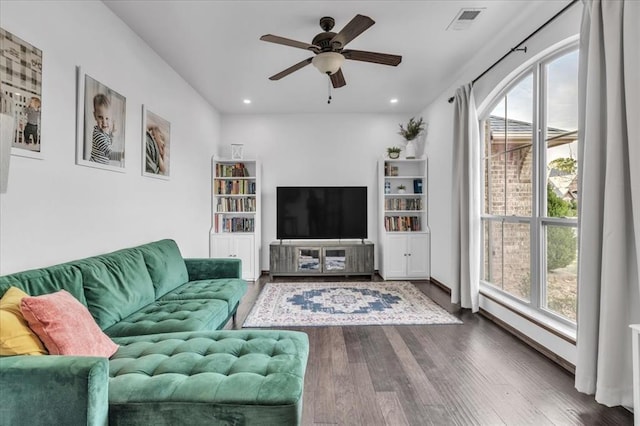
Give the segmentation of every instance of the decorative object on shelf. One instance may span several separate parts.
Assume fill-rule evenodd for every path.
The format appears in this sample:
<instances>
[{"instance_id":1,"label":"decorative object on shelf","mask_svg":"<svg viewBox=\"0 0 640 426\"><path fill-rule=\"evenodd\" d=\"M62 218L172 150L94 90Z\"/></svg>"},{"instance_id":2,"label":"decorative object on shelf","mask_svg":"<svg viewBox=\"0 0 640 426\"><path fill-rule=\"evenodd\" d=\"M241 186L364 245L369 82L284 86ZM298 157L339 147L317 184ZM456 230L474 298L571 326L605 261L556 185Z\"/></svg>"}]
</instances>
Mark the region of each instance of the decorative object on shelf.
<instances>
[{"instance_id":1,"label":"decorative object on shelf","mask_svg":"<svg viewBox=\"0 0 640 426\"><path fill-rule=\"evenodd\" d=\"M144 176L165 179L169 179L170 173L169 163L170 155L170 122L142 106L143 117L142 156L143 159L142 168Z\"/></svg>"},{"instance_id":2,"label":"decorative object on shelf","mask_svg":"<svg viewBox=\"0 0 640 426\"><path fill-rule=\"evenodd\" d=\"M14 130L11 134L10 149L12 155L41 159L41 123L42 81L43 51L39 49L8 31L0 28L0 61L2 65L0 69L0 86L9 100L13 105Z\"/></svg>"},{"instance_id":3,"label":"decorative object on shelf","mask_svg":"<svg viewBox=\"0 0 640 426\"><path fill-rule=\"evenodd\" d=\"M387 194L391 193L391 184L388 180L384 182L386 183L385 184L384 189L385 194Z\"/></svg>"},{"instance_id":4,"label":"decorative object on shelf","mask_svg":"<svg viewBox=\"0 0 640 426\"><path fill-rule=\"evenodd\" d=\"M414 193L417 194L422 194L423 190L423 184L422 179L414 179L413 181L413 185Z\"/></svg>"},{"instance_id":5,"label":"decorative object on shelf","mask_svg":"<svg viewBox=\"0 0 640 426\"><path fill-rule=\"evenodd\" d=\"M401 151L401 148L394 146L392 147L388 147L387 149L388 157L391 159L398 159Z\"/></svg>"},{"instance_id":6,"label":"decorative object on shelf","mask_svg":"<svg viewBox=\"0 0 640 426\"><path fill-rule=\"evenodd\" d=\"M406 129L401 123L400 126L400 131L398 132L407 142L405 150L405 157L408 159L412 159L416 158L416 146L414 141L424 130L425 124L422 117L417 120L413 116L406 125Z\"/></svg>"},{"instance_id":7,"label":"decorative object on shelf","mask_svg":"<svg viewBox=\"0 0 640 426\"><path fill-rule=\"evenodd\" d=\"M231 159L236 160L242 160L243 158L243 144L231 144Z\"/></svg>"},{"instance_id":8,"label":"decorative object on shelf","mask_svg":"<svg viewBox=\"0 0 640 426\"><path fill-rule=\"evenodd\" d=\"M402 185L398 185L397 189L399 194L404 194L406 191L406 186L401 184Z\"/></svg>"}]
</instances>

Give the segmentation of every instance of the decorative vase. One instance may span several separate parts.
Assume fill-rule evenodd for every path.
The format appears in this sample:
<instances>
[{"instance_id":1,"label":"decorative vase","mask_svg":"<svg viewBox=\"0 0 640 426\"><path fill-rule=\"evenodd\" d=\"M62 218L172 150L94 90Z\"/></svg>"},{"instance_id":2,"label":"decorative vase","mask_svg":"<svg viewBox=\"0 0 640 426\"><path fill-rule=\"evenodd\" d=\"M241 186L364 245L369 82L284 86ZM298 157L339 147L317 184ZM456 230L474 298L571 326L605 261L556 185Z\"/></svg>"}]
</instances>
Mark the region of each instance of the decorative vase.
<instances>
[{"instance_id":1,"label":"decorative vase","mask_svg":"<svg viewBox=\"0 0 640 426\"><path fill-rule=\"evenodd\" d=\"M398 194L403 194L407 191L404 189L400 189L400 188L396 191L398 191Z\"/></svg>"},{"instance_id":2,"label":"decorative vase","mask_svg":"<svg viewBox=\"0 0 640 426\"><path fill-rule=\"evenodd\" d=\"M388 155L390 159L398 159L400 153L395 151L393 152L389 152Z\"/></svg>"},{"instance_id":3,"label":"decorative vase","mask_svg":"<svg viewBox=\"0 0 640 426\"><path fill-rule=\"evenodd\" d=\"M416 157L416 146L414 140L408 140L405 149L405 155L406 159L415 159Z\"/></svg>"}]
</instances>

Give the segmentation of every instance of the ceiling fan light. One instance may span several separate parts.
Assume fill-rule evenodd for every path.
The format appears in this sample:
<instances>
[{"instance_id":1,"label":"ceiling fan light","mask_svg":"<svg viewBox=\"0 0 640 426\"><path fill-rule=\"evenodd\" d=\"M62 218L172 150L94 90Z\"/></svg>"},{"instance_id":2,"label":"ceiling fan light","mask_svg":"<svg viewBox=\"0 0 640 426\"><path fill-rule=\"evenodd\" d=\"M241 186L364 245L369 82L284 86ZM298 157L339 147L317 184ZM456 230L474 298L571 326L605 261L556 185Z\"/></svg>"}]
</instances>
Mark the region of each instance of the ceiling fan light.
<instances>
[{"instance_id":1,"label":"ceiling fan light","mask_svg":"<svg viewBox=\"0 0 640 426\"><path fill-rule=\"evenodd\" d=\"M326 74L332 75L336 73L341 67L344 62L345 58L342 54L335 52L323 52L318 54L312 59L312 63L321 73Z\"/></svg>"}]
</instances>

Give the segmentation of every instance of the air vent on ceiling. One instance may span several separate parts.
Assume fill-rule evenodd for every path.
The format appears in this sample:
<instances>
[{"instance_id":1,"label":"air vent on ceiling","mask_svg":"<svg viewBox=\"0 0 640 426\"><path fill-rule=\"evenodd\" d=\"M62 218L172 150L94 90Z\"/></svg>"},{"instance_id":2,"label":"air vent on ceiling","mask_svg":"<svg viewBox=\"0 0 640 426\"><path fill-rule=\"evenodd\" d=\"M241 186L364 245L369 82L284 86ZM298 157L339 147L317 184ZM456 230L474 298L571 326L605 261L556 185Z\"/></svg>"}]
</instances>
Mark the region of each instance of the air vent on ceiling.
<instances>
[{"instance_id":1,"label":"air vent on ceiling","mask_svg":"<svg viewBox=\"0 0 640 426\"><path fill-rule=\"evenodd\" d=\"M455 17L452 21L447 28L447 30L452 30L456 31L468 29L471 25L477 18L480 13L485 9L483 8L463 8L457 13Z\"/></svg>"}]
</instances>

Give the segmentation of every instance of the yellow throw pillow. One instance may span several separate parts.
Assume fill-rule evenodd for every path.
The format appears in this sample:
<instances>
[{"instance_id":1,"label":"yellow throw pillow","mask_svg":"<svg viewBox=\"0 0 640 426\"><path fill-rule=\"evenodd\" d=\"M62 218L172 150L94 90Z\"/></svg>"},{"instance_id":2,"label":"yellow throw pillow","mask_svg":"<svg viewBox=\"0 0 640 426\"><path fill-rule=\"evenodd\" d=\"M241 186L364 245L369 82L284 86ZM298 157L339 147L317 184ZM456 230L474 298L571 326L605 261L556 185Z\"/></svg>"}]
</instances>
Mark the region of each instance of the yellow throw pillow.
<instances>
[{"instance_id":1,"label":"yellow throw pillow","mask_svg":"<svg viewBox=\"0 0 640 426\"><path fill-rule=\"evenodd\" d=\"M0 356L23 355L41 355L48 354L43 344L36 334L30 329L20 309L21 300L29 295L15 287L10 287L0 300Z\"/></svg>"}]
</instances>

